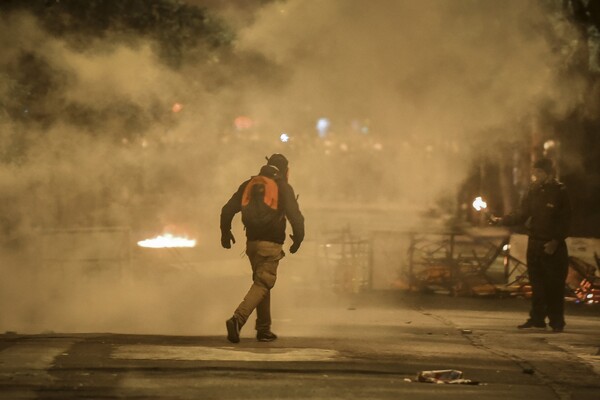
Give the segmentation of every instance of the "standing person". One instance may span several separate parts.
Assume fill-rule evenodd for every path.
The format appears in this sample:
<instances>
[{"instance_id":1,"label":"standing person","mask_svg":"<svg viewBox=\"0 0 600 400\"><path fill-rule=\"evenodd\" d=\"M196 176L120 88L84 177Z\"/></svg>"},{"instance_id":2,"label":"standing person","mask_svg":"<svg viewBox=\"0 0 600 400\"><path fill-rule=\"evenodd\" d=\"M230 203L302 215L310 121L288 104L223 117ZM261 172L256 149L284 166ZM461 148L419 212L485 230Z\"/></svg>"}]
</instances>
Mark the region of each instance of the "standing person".
<instances>
[{"instance_id":1,"label":"standing person","mask_svg":"<svg viewBox=\"0 0 600 400\"><path fill-rule=\"evenodd\" d=\"M571 213L570 204L565 185L555 179L553 164L550 159L542 158L533 164L532 183L522 201L519 209L514 213L501 217L491 217L490 222L507 226L525 224L528 230L527 265L528 275L532 290L530 317L526 322L518 326L519 329L540 328L546 329L546 316L553 332L562 332L565 326L564 311L564 293L569 261L567 247L565 241L567 236Z\"/></svg>"},{"instance_id":2,"label":"standing person","mask_svg":"<svg viewBox=\"0 0 600 400\"><path fill-rule=\"evenodd\" d=\"M246 251L253 271L253 283L248 292L230 319L226 321L228 340L233 343L238 343L240 330L247 321L251 313L256 309L257 318L256 322L257 340L267 342L275 340L277 336L271 331L270 294L276 280L278 263L285 255L282 248L285 239L286 219L290 221L293 233L290 237L293 242L289 250L293 255L298 250L304 238L304 218L300 211L296 196L292 187L288 182L288 160L281 154L274 154L267 159L267 165L262 167L259 174L242 183L227 203L223 206L220 219L221 245L228 250L235 241L231 231L231 225L234 215L241 211L247 238Z\"/></svg>"}]
</instances>

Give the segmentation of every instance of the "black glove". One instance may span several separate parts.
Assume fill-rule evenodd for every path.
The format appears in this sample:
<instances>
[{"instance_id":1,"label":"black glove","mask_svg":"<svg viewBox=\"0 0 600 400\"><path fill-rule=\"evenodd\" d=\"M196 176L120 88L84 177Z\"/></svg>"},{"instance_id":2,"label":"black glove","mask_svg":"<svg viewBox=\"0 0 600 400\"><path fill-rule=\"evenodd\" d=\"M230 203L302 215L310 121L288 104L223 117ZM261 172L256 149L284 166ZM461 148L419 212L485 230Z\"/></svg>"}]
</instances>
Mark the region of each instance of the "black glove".
<instances>
[{"instance_id":1,"label":"black glove","mask_svg":"<svg viewBox=\"0 0 600 400\"><path fill-rule=\"evenodd\" d=\"M235 239L231 231L229 230L227 231L223 231L221 237L221 243L223 248L230 249L231 247L231 243L232 241L235 245Z\"/></svg>"},{"instance_id":2,"label":"black glove","mask_svg":"<svg viewBox=\"0 0 600 400\"><path fill-rule=\"evenodd\" d=\"M301 241L296 241L293 235L289 235L293 242L289 249L290 253L291 253L293 254L297 252L301 244Z\"/></svg>"}]
</instances>

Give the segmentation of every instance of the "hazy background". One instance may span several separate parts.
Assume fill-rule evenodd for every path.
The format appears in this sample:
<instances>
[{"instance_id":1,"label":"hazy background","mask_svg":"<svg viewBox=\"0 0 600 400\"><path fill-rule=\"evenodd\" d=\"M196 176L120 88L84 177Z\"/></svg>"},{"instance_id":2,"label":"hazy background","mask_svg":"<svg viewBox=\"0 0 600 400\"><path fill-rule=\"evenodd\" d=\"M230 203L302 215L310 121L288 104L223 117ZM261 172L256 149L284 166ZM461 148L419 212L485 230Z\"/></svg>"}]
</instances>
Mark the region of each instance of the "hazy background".
<instances>
[{"instance_id":1,"label":"hazy background","mask_svg":"<svg viewBox=\"0 0 600 400\"><path fill-rule=\"evenodd\" d=\"M576 32L543 2L340 0L323 1L221 2L196 0L178 7L172 17L189 15L194 6L205 6L201 31L183 28L170 37L163 29L152 30L127 9L108 19L100 32L85 29L85 18L95 19L93 6L89 15L68 13L71 2L46 2L45 6L5 8L0 15L0 96L3 108L0 112L2 275L0 294L0 331L92 331L218 334L250 284L249 265L241 256L244 234L238 217L233 224L238 243L229 251L219 248L219 210L243 180L258 172L266 156L280 151L290 158L290 179L307 220L306 242L300 252L282 260L281 278L274 292L274 318L293 317L293 307L303 305L308 291L329 297L326 274L316 269L317 244L333 230L347 227L360 237L374 230L440 228L456 204L457 192L476 158L502 143L526 141L539 110L562 116L578 104L576 82L563 80L560 73L571 52L568 44ZM142 250L134 243L167 231L198 239L197 249L175 252ZM159 24L168 19L158 7L144 17ZM324 138L318 136L317 119L328 118L331 124ZM249 125L235 125L241 115L250 119ZM559 29L560 45L548 38ZM286 144L278 139L283 132L291 137Z\"/></svg>"}]
</instances>

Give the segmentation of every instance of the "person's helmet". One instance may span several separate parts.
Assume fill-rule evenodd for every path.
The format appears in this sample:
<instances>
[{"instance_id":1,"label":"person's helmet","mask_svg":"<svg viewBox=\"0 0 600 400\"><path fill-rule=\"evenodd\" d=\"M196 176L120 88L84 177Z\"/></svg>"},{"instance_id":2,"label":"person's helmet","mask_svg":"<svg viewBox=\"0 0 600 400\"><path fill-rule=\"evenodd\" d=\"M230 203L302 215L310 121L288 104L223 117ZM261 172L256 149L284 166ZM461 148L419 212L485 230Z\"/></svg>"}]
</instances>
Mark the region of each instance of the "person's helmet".
<instances>
[{"instance_id":1,"label":"person's helmet","mask_svg":"<svg viewBox=\"0 0 600 400\"><path fill-rule=\"evenodd\" d=\"M267 165L273 166L279 170L278 176L283 177L287 181L289 176L288 161L286 157L279 153L274 153L270 157L266 157L267 161Z\"/></svg>"},{"instance_id":2,"label":"person's helmet","mask_svg":"<svg viewBox=\"0 0 600 400\"><path fill-rule=\"evenodd\" d=\"M278 170L279 168L280 173L284 175L287 171L288 167L288 161L286 157L279 153L276 153L267 158L267 164L270 165L275 166Z\"/></svg>"},{"instance_id":3,"label":"person's helmet","mask_svg":"<svg viewBox=\"0 0 600 400\"><path fill-rule=\"evenodd\" d=\"M279 168L276 167L272 165L266 165L262 166L259 175L274 179L280 176Z\"/></svg>"}]
</instances>

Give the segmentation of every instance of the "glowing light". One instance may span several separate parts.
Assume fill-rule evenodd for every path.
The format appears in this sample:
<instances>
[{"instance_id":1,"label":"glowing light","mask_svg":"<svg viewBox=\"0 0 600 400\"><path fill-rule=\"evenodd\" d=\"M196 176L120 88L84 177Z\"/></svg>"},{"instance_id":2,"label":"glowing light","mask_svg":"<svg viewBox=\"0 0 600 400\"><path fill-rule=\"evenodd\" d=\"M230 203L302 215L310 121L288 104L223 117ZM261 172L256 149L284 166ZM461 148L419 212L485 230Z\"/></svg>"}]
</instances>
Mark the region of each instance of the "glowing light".
<instances>
[{"instance_id":1,"label":"glowing light","mask_svg":"<svg viewBox=\"0 0 600 400\"><path fill-rule=\"evenodd\" d=\"M331 124L329 119L327 118L321 118L317 120L316 128L318 132L319 136L319 137L323 138L327 135L329 128Z\"/></svg>"},{"instance_id":2,"label":"glowing light","mask_svg":"<svg viewBox=\"0 0 600 400\"><path fill-rule=\"evenodd\" d=\"M487 203L483 200L481 196L478 196L473 202L473 206L477 211L481 211L487 208Z\"/></svg>"},{"instance_id":3,"label":"glowing light","mask_svg":"<svg viewBox=\"0 0 600 400\"><path fill-rule=\"evenodd\" d=\"M248 129L254 126L254 122L250 117L244 116L239 116L234 119L234 124L236 128L236 129L241 130Z\"/></svg>"},{"instance_id":4,"label":"glowing light","mask_svg":"<svg viewBox=\"0 0 600 400\"><path fill-rule=\"evenodd\" d=\"M535 175L531 175L531 182L535 183L537 181L537 177Z\"/></svg>"},{"instance_id":5,"label":"glowing light","mask_svg":"<svg viewBox=\"0 0 600 400\"><path fill-rule=\"evenodd\" d=\"M280 140L285 143L289 141L290 140L290 136L286 133L282 133L280 136Z\"/></svg>"},{"instance_id":6,"label":"glowing light","mask_svg":"<svg viewBox=\"0 0 600 400\"><path fill-rule=\"evenodd\" d=\"M137 242L138 246L148 248L192 248L196 246L196 239L189 239L186 237L177 237L171 234L167 233L166 234L150 239L143 240Z\"/></svg>"},{"instance_id":7,"label":"glowing light","mask_svg":"<svg viewBox=\"0 0 600 400\"><path fill-rule=\"evenodd\" d=\"M554 140L547 140L543 145L544 150L549 150L555 148L557 144Z\"/></svg>"},{"instance_id":8,"label":"glowing light","mask_svg":"<svg viewBox=\"0 0 600 400\"><path fill-rule=\"evenodd\" d=\"M587 299L591 299L595 296L591 293L590 293L589 294L588 293L586 297Z\"/></svg>"},{"instance_id":9,"label":"glowing light","mask_svg":"<svg viewBox=\"0 0 600 400\"><path fill-rule=\"evenodd\" d=\"M172 107L172 111L173 113L177 113L181 111L183 109L183 105L181 103L175 102Z\"/></svg>"},{"instance_id":10,"label":"glowing light","mask_svg":"<svg viewBox=\"0 0 600 400\"><path fill-rule=\"evenodd\" d=\"M503 251L505 251L505 252L510 250L511 246L508 244L507 244L503 246Z\"/></svg>"}]
</instances>

